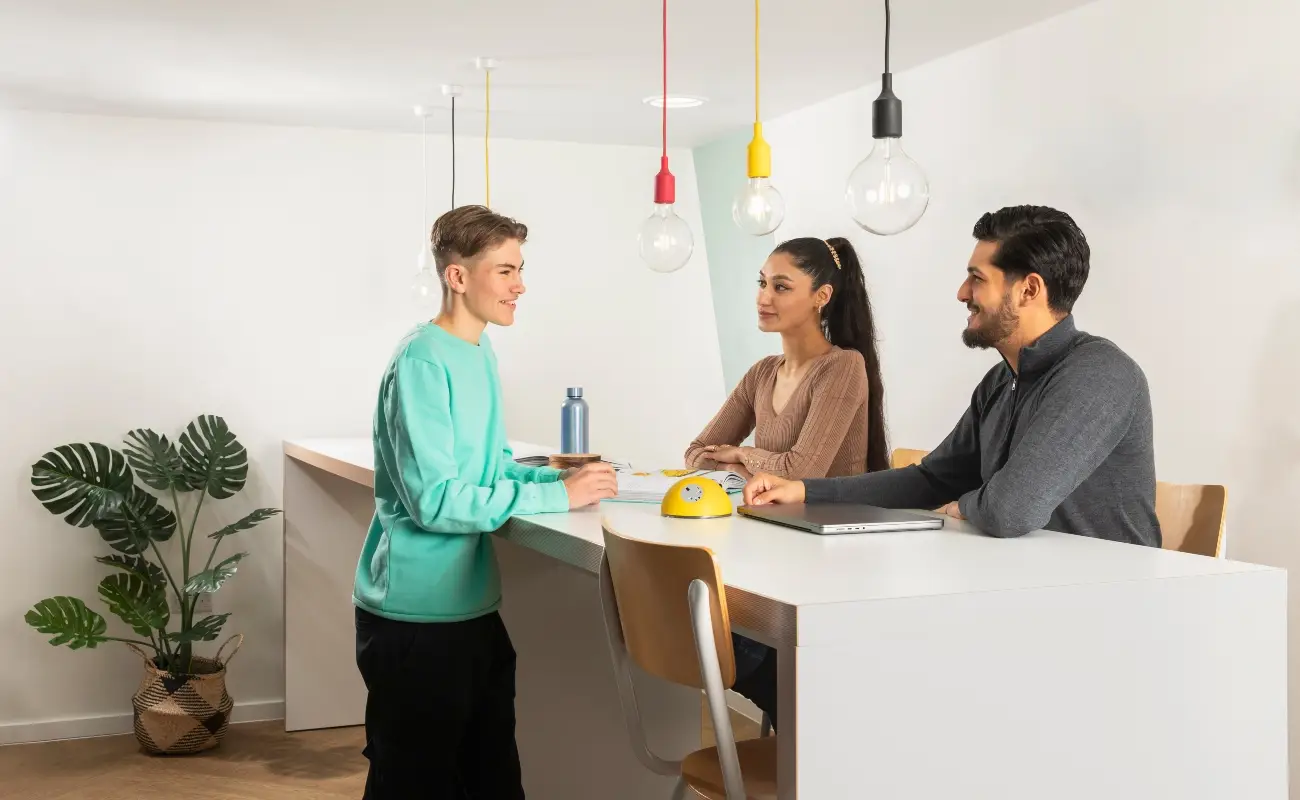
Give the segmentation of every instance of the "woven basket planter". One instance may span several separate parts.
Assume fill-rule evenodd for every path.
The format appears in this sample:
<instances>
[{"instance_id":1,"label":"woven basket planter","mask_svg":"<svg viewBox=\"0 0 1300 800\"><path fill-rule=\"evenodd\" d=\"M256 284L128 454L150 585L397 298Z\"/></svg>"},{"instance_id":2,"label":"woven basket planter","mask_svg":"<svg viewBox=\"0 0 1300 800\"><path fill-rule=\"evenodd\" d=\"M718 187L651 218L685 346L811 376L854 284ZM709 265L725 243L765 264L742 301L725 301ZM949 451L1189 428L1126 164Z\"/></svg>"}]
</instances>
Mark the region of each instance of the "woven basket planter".
<instances>
[{"instance_id":1,"label":"woven basket planter","mask_svg":"<svg viewBox=\"0 0 1300 800\"><path fill-rule=\"evenodd\" d=\"M237 634L226 641L213 659L193 657L194 668L192 674L176 675L157 667L144 651L133 645L129 645L145 661L144 674L140 686L132 698L135 737L143 749L150 753L172 755L191 754L217 747L226 733L233 702L226 688L226 666L242 645L243 634ZM222 653L233 640L235 647L223 661Z\"/></svg>"}]
</instances>

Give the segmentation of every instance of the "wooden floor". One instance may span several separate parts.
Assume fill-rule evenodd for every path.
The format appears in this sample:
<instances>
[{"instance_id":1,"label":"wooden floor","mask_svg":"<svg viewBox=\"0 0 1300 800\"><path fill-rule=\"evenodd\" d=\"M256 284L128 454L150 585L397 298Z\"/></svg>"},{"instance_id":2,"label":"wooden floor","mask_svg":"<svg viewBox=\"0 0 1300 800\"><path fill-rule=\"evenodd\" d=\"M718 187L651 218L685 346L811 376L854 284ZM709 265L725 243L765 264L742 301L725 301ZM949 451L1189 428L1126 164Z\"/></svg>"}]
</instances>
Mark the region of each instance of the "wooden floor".
<instances>
[{"instance_id":1,"label":"wooden floor","mask_svg":"<svg viewBox=\"0 0 1300 800\"><path fill-rule=\"evenodd\" d=\"M365 731L360 727L285 733L282 721L232 725L219 748L192 756L159 757L143 753L132 735L0 747L0 797L4 800L141 800L147 798L176 798L186 800L360 800L364 786L367 762L361 753ZM733 712L733 729L738 740L758 736L758 724ZM704 715L702 739L712 745L712 731Z\"/></svg>"},{"instance_id":2,"label":"wooden floor","mask_svg":"<svg viewBox=\"0 0 1300 800\"><path fill-rule=\"evenodd\" d=\"M147 798L183 798L187 800L302 800L309 798L360 800L364 786L367 762L361 752L365 740L363 727L285 733L282 721L232 725L220 747L192 756L152 756L142 752L132 735L0 747L0 798L18 800L143 800Z\"/></svg>"}]
</instances>

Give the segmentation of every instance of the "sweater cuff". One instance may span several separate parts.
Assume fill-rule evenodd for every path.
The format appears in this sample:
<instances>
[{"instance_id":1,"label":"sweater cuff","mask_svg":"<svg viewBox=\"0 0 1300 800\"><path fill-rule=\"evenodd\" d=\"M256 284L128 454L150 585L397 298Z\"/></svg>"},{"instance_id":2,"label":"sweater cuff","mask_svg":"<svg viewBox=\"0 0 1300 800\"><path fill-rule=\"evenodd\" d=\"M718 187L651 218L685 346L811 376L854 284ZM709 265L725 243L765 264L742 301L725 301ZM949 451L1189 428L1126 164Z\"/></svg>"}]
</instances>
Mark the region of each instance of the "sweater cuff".
<instances>
[{"instance_id":1,"label":"sweater cuff","mask_svg":"<svg viewBox=\"0 0 1300 800\"><path fill-rule=\"evenodd\" d=\"M965 519L974 523L974 518L978 504L978 495L981 489L976 489L968 492L960 497L957 502L958 510Z\"/></svg>"},{"instance_id":2,"label":"sweater cuff","mask_svg":"<svg viewBox=\"0 0 1300 800\"><path fill-rule=\"evenodd\" d=\"M772 472L768 465L771 456L771 452L750 446L743 446L738 448L741 456L741 464L753 474L761 472Z\"/></svg>"},{"instance_id":3,"label":"sweater cuff","mask_svg":"<svg viewBox=\"0 0 1300 800\"><path fill-rule=\"evenodd\" d=\"M534 476L535 476L534 483L553 483L560 480L562 474L562 470L546 466L540 466L535 468Z\"/></svg>"},{"instance_id":4,"label":"sweater cuff","mask_svg":"<svg viewBox=\"0 0 1300 800\"><path fill-rule=\"evenodd\" d=\"M802 481L805 489L805 503L809 504L838 502L840 498L840 493L836 479L819 478L821 479L806 479Z\"/></svg>"},{"instance_id":5,"label":"sweater cuff","mask_svg":"<svg viewBox=\"0 0 1300 800\"><path fill-rule=\"evenodd\" d=\"M539 493L539 507L533 513L560 513L569 511L569 498L565 484L558 481L550 481L536 484L536 489Z\"/></svg>"}]
</instances>

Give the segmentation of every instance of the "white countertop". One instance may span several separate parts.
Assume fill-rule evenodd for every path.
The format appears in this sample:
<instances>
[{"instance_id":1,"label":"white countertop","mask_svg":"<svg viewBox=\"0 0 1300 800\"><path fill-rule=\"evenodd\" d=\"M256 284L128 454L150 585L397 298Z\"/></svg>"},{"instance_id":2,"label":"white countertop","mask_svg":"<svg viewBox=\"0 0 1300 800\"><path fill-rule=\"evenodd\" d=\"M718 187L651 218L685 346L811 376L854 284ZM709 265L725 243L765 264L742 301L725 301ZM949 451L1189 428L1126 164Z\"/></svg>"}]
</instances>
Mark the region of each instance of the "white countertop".
<instances>
[{"instance_id":1,"label":"white countertop","mask_svg":"<svg viewBox=\"0 0 1300 800\"><path fill-rule=\"evenodd\" d=\"M572 539L574 545L602 546L601 518L621 534L645 540L707 546L717 554L726 585L793 607L934 596L1232 574L1273 569L1267 567L1042 530L1017 539L999 539L983 535L965 522L948 519L943 530L819 536L738 516L714 520L680 520L661 517L657 504L605 502L599 506L566 513L515 517L515 521ZM373 451L370 439L309 439L285 442L286 454L356 481L359 473L373 474Z\"/></svg>"}]
</instances>

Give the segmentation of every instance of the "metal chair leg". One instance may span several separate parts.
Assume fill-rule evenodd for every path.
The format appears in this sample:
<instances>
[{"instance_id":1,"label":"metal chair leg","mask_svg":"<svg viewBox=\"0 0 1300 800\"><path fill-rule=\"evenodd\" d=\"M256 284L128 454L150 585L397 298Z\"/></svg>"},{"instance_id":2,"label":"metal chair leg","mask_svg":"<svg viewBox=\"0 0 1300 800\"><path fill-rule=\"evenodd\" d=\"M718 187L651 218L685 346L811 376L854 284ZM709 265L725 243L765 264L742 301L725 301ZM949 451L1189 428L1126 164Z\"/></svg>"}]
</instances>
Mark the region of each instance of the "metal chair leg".
<instances>
[{"instance_id":1,"label":"metal chair leg","mask_svg":"<svg viewBox=\"0 0 1300 800\"><path fill-rule=\"evenodd\" d=\"M767 737L771 735L772 727L771 721L769 716L765 711L762 716L760 734L761 737Z\"/></svg>"}]
</instances>

